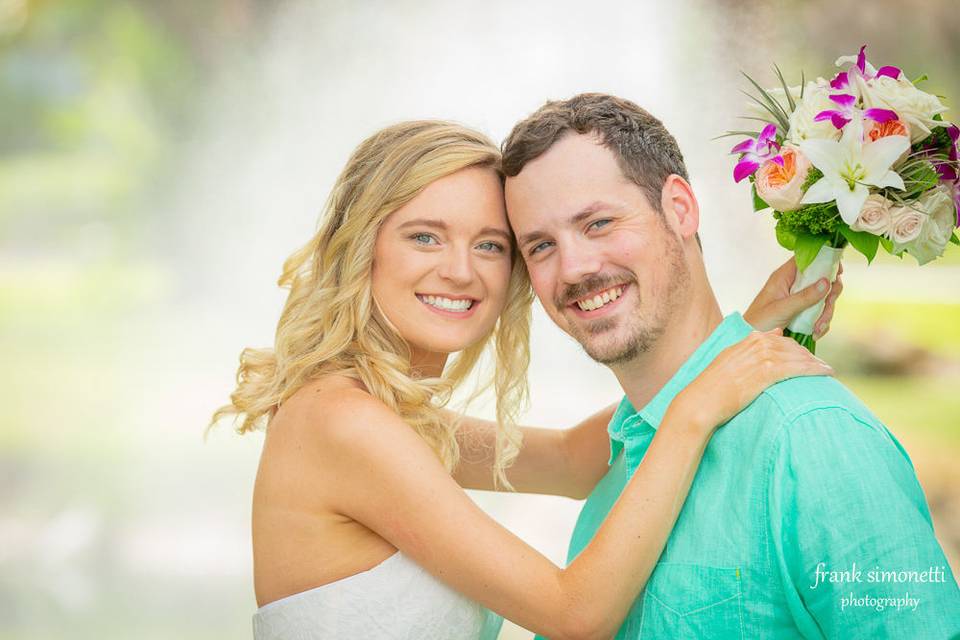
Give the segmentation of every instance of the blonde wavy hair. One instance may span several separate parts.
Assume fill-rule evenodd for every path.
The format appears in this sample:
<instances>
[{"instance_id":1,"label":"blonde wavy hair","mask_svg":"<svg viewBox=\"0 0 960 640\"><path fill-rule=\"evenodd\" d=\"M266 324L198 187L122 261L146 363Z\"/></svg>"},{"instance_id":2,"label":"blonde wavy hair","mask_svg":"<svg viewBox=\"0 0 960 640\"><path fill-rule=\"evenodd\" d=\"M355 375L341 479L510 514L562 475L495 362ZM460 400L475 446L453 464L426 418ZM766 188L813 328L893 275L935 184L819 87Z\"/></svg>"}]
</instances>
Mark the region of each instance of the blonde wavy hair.
<instances>
[{"instance_id":1,"label":"blonde wavy hair","mask_svg":"<svg viewBox=\"0 0 960 640\"><path fill-rule=\"evenodd\" d=\"M267 427L279 407L308 381L333 372L359 380L369 392L393 410L423 438L451 473L461 460L457 437L460 421L446 419L442 412L453 392L471 372L489 346L495 354L495 367L469 396L471 400L492 385L495 391L498 427L494 456L494 483L511 489L504 472L518 454L521 438L515 419L528 400L526 376L529 360L530 317L533 294L520 252L513 248L512 267L505 307L490 333L452 358L440 378L417 378L411 368L409 347L373 302L371 276L375 242L383 221L434 181L468 167L487 167L501 175L499 149L484 135L454 123L435 121L403 122L377 132L357 147L334 185L315 236L286 260L278 284L290 291L278 323L273 349L243 349L231 403L215 411L208 429L226 415L235 414L240 434Z\"/></svg>"}]
</instances>

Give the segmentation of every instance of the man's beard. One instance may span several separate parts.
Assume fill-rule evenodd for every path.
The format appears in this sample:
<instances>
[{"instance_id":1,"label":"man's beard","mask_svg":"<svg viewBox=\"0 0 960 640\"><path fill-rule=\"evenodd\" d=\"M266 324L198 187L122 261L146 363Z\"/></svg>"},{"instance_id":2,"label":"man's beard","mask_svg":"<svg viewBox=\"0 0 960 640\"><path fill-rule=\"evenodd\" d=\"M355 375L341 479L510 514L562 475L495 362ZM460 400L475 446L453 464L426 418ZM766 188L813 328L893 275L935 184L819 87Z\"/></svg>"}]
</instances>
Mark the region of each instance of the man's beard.
<instances>
[{"instance_id":1,"label":"man's beard","mask_svg":"<svg viewBox=\"0 0 960 640\"><path fill-rule=\"evenodd\" d=\"M649 309L644 310L638 283L633 287L637 297L631 312L623 319L601 318L585 326L570 323L570 332L594 361L610 366L623 364L652 349L668 326L688 289L690 278L689 268L685 261L679 239L665 230L666 243L664 261L671 278L662 291L658 292L657 299L650 301ZM603 334L616 331L618 322L628 325L618 332L624 337L611 341L602 339Z\"/></svg>"}]
</instances>

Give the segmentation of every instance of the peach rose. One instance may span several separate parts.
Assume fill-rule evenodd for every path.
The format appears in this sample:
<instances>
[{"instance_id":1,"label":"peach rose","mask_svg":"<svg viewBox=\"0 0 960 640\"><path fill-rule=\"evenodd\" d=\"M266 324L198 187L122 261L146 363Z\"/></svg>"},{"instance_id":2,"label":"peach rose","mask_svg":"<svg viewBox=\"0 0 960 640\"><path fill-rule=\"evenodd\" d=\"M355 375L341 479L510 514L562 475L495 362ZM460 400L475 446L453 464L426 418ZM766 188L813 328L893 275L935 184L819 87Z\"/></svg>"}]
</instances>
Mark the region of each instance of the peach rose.
<instances>
[{"instance_id":1,"label":"peach rose","mask_svg":"<svg viewBox=\"0 0 960 640\"><path fill-rule=\"evenodd\" d=\"M879 123L869 119L864 132L866 141L874 142L882 138L890 136L901 136L910 137L910 129L908 124L901 120L892 120L887 122ZM910 153L909 147L895 162L894 166L898 165L903 162Z\"/></svg>"},{"instance_id":2,"label":"peach rose","mask_svg":"<svg viewBox=\"0 0 960 640\"><path fill-rule=\"evenodd\" d=\"M809 160L796 148L789 146L784 146L781 155L783 162L783 167L772 161L768 161L761 166L755 175L755 185L758 196L774 209L780 211L791 211L799 208L803 193L800 189L807 177L811 164Z\"/></svg>"}]
</instances>

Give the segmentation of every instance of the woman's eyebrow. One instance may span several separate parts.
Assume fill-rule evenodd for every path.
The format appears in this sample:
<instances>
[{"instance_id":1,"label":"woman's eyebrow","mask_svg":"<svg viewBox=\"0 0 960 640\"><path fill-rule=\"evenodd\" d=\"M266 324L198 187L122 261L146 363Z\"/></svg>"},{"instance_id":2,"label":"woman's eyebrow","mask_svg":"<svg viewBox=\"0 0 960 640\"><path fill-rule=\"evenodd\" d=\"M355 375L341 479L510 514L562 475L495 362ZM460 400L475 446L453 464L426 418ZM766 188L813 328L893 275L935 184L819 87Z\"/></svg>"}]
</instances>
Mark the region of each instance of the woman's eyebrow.
<instances>
[{"instance_id":1,"label":"woman's eyebrow","mask_svg":"<svg viewBox=\"0 0 960 640\"><path fill-rule=\"evenodd\" d=\"M503 238L509 242L513 242L513 235L508 231L504 229L496 227L485 227L479 231L478 236L491 235L495 235L499 236Z\"/></svg>"},{"instance_id":2,"label":"woman's eyebrow","mask_svg":"<svg viewBox=\"0 0 960 640\"><path fill-rule=\"evenodd\" d=\"M433 219L419 218L417 219L413 219L401 224L396 228L401 229L413 226L425 226L437 228L443 230L448 230L448 226L444 221Z\"/></svg>"}]
</instances>

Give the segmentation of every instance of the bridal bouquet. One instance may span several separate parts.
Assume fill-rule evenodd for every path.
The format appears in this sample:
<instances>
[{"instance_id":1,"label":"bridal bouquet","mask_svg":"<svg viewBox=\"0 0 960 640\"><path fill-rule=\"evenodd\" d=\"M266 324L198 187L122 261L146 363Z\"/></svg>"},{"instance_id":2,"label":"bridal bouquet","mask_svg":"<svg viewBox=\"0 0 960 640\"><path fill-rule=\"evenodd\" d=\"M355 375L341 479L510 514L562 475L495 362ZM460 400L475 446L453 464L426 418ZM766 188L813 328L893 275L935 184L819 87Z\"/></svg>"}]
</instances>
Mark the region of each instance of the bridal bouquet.
<instances>
[{"instance_id":1,"label":"bridal bouquet","mask_svg":"<svg viewBox=\"0 0 960 640\"><path fill-rule=\"evenodd\" d=\"M942 255L948 243L960 244L954 229L960 225L960 172L958 168L958 127L942 119L945 108L937 97L916 87L925 77L910 82L899 68L886 65L877 69L866 60L865 45L856 56L844 56L835 61L840 70L830 81L820 78L791 88L775 66L781 87L765 90L748 76L758 93L749 95L757 112L745 119L766 123L760 131L732 131L727 134L750 136L730 151L740 156L733 173L735 181L751 181L755 211L772 209L778 243L795 254L799 274L792 291L797 291L821 278L835 279L842 251L848 244L872 261L880 247L894 255L909 254L922 265ZM784 332L814 352L813 327L823 308L822 303L797 317Z\"/></svg>"}]
</instances>

